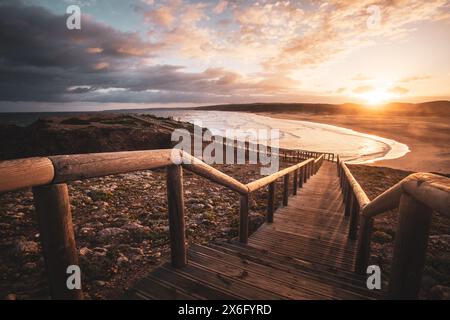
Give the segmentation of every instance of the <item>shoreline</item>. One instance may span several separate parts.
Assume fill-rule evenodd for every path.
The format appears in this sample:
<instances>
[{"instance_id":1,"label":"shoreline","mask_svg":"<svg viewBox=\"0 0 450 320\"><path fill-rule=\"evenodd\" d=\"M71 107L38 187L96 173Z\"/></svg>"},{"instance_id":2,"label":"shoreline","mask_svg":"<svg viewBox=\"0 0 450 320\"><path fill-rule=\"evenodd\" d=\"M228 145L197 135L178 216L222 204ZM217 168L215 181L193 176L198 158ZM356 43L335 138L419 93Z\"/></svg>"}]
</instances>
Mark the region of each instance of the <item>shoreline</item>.
<instances>
[{"instance_id":1,"label":"shoreline","mask_svg":"<svg viewBox=\"0 0 450 320\"><path fill-rule=\"evenodd\" d=\"M243 111L233 111L211 110L205 111L210 113L207 117L194 110L180 110L179 115L183 121L194 123L197 121L203 122L202 126L220 132L217 134L222 135L226 127L244 130L255 128L261 128L270 130L275 129L279 130L280 134L280 147L297 149L298 148L311 151L339 153L343 159L349 160L352 159L351 163L360 164L377 161L381 158L386 159L394 159L402 156L411 150L408 146L397 141L374 135L367 134L339 126L308 121L301 121L289 119L280 119L276 121L272 118L265 115L256 114ZM171 113L161 114L157 110L153 115L166 116ZM236 121L229 124L229 120L223 120L224 118L229 119L233 119ZM230 115L224 114L224 112L233 112ZM174 116L178 114L174 112L170 115ZM318 135L320 139L314 140ZM333 145L333 140L337 143Z\"/></svg>"},{"instance_id":2,"label":"shoreline","mask_svg":"<svg viewBox=\"0 0 450 320\"><path fill-rule=\"evenodd\" d=\"M447 145L450 140L450 124L446 118L438 117L415 117L393 116L386 117L382 116L367 116L355 115L351 117L343 115L319 115L296 112L289 113L285 112L248 112L252 113L277 119L306 121L342 127L357 131L365 134L378 136L382 138L390 139L408 145L410 152L399 158L378 160L363 164L371 166L380 166L403 170L414 171L436 172L446 174L450 173L450 147Z\"/></svg>"},{"instance_id":3,"label":"shoreline","mask_svg":"<svg viewBox=\"0 0 450 320\"><path fill-rule=\"evenodd\" d=\"M341 157L353 164L367 164L385 160L397 159L402 157L412 150L407 145L395 140L372 134L357 131L352 128L349 128L327 123L322 123L288 118L272 117L265 114L257 113L257 115L267 118L285 120L289 122L300 121L304 124L309 124L313 127L322 127L326 130L347 136L360 138L363 137L384 145L383 149L366 153L356 156L346 157L341 154ZM332 150L316 149L311 149L311 151L324 152L333 152ZM285 131L284 133L296 136L293 132ZM250 112L245 112L249 114L255 114ZM288 148L293 146L283 146ZM394 154L390 155L391 151ZM238 113L244 113L243 111ZM394 150L395 147L398 150Z\"/></svg>"}]
</instances>

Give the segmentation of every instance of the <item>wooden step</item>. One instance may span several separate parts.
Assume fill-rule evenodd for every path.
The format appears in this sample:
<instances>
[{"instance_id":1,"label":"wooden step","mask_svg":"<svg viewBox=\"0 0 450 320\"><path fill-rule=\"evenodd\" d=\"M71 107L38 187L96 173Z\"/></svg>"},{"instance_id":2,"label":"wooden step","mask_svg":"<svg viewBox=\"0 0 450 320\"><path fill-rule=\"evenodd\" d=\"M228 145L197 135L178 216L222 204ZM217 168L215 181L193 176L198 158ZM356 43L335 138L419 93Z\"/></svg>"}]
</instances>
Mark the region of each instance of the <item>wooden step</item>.
<instances>
[{"instance_id":1,"label":"wooden step","mask_svg":"<svg viewBox=\"0 0 450 320\"><path fill-rule=\"evenodd\" d=\"M286 286L289 288L296 288L298 292L303 292L314 296L318 299L361 299L367 297L337 286L336 284L332 285L324 279L319 280L301 273L279 268L274 268L274 265L268 265L263 261L255 262L230 253L225 250L217 249L205 246L194 246L190 252L198 257L211 259L211 263L215 262L220 263L224 261L235 268L241 268L247 272L246 277L251 277L251 273L264 277L266 282L278 286L281 284L280 291Z\"/></svg>"},{"instance_id":2,"label":"wooden step","mask_svg":"<svg viewBox=\"0 0 450 320\"><path fill-rule=\"evenodd\" d=\"M219 251L221 250L230 254L233 254L241 258L269 266L273 268L284 270L293 273L299 273L303 276L317 280L322 280L328 283L351 291L356 292L360 295L370 299L375 298L381 298L381 295L376 292L368 290L365 285L366 277L358 275L352 272L347 271L305 261L285 255L281 255L252 247L247 245L232 242L234 243L222 243L218 245L213 244L207 245Z\"/></svg>"}]
</instances>

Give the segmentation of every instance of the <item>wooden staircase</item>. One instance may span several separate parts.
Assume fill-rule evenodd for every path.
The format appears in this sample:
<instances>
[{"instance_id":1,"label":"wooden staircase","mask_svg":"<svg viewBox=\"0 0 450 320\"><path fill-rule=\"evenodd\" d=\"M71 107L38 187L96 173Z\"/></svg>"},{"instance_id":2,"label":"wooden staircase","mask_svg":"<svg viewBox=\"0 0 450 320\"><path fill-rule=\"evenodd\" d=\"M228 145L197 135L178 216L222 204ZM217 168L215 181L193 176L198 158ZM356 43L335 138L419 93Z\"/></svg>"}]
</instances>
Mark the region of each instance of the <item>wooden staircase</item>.
<instances>
[{"instance_id":1,"label":"wooden staircase","mask_svg":"<svg viewBox=\"0 0 450 320\"><path fill-rule=\"evenodd\" d=\"M336 165L325 161L320 170L298 191L297 195L289 198L289 205L276 211L273 223L266 223L250 236L247 245L237 242L208 244L207 246L193 245L188 249L188 265L182 268L173 268L169 262L163 263L137 282L127 294L127 298L134 299L374 299L381 298L380 293L368 290L365 283L366 278L353 273L356 247L356 241L348 240L349 219L344 216L343 199L336 171Z\"/></svg>"}]
</instances>

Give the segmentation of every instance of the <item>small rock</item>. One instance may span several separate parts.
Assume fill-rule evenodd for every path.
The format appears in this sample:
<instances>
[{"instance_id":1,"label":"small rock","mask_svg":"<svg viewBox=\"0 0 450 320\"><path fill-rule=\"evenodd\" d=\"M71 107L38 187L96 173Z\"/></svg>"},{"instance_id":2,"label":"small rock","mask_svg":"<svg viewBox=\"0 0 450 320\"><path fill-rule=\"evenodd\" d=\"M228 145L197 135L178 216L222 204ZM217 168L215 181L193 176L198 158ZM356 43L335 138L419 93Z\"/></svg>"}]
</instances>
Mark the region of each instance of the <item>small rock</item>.
<instances>
[{"instance_id":1,"label":"small rock","mask_svg":"<svg viewBox=\"0 0 450 320\"><path fill-rule=\"evenodd\" d=\"M450 298L450 287L445 286L441 285L435 285L435 286L431 288L430 293L432 299L447 300L449 300Z\"/></svg>"},{"instance_id":2,"label":"small rock","mask_svg":"<svg viewBox=\"0 0 450 320\"><path fill-rule=\"evenodd\" d=\"M93 251L86 247L81 247L83 248L80 248L79 252L81 256L84 256L92 254Z\"/></svg>"},{"instance_id":3,"label":"small rock","mask_svg":"<svg viewBox=\"0 0 450 320\"><path fill-rule=\"evenodd\" d=\"M84 227L89 228L101 228L103 227L103 223L99 222L100 221L94 221L96 222L92 222L86 223Z\"/></svg>"},{"instance_id":4,"label":"small rock","mask_svg":"<svg viewBox=\"0 0 450 320\"><path fill-rule=\"evenodd\" d=\"M84 227L80 230L80 233L85 236L94 235L95 235L95 230L94 228Z\"/></svg>"},{"instance_id":5,"label":"small rock","mask_svg":"<svg viewBox=\"0 0 450 320\"><path fill-rule=\"evenodd\" d=\"M432 277L428 275L424 275L422 278L422 287L426 289L427 290L433 287L437 284L436 280L432 278Z\"/></svg>"},{"instance_id":6,"label":"small rock","mask_svg":"<svg viewBox=\"0 0 450 320\"><path fill-rule=\"evenodd\" d=\"M211 226L216 224L215 222L207 219L203 219L202 222L202 224L207 226Z\"/></svg>"},{"instance_id":7,"label":"small rock","mask_svg":"<svg viewBox=\"0 0 450 320\"><path fill-rule=\"evenodd\" d=\"M37 264L33 262L29 262L27 263L23 266L27 271L31 271L36 269L37 265Z\"/></svg>"},{"instance_id":8,"label":"small rock","mask_svg":"<svg viewBox=\"0 0 450 320\"><path fill-rule=\"evenodd\" d=\"M7 300L17 300L17 298L16 294L12 293L11 293L7 295L6 295L4 299Z\"/></svg>"},{"instance_id":9,"label":"small rock","mask_svg":"<svg viewBox=\"0 0 450 320\"><path fill-rule=\"evenodd\" d=\"M93 282L94 284L98 286L102 286L102 287L106 285L106 282L105 281L97 280Z\"/></svg>"},{"instance_id":10,"label":"small rock","mask_svg":"<svg viewBox=\"0 0 450 320\"><path fill-rule=\"evenodd\" d=\"M18 253L23 254L35 254L39 252L39 247L37 242L33 241L27 241L22 239L17 242L16 247Z\"/></svg>"},{"instance_id":11,"label":"small rock","mask_svg":"<svg viewBox=\"0 0 450 320\"><path fill-rule=\"evenodd\" d=\"M128 234L128 231L120 228L114 227L110 228L108 228L104 229L99 232L98 233L99 240L103 241L107 241L117 237L122 236Z\"/></svg>"},{"instance_id":12,"label":"small rock","mask_svg":"<svg viewBox=\"0 0 450 320\"><path fill-rule=\"evenodd\" d=\"M121 227L126 230L133 231L142 229L146 228L150 229L147 227L145 227L140 224L136 222L130 222Z\"/></svg>"},{"instance_id":13,"label":"small rock","mask_svg":"<svg viewBox=\"0 0 450 320\"><path fill-rule=\"evenodd\" d=\"M24 217L26 215L22 212L17 212L13 217L17 219L20 219Z\"/></svg>"},{"instance_id":14,"label":"small rock","mask_svg":"<svg viewBox=\"0 0 450 320\"><path fill-rule=\"evenodd\" d=\"M380 243L382 244L387 243L392 241L392 236L387 233L383 231L375 231L372 236L373 241L376 242Z\"/></svg>"},{"instance_id":15,"label":"small rock","mask_svg":"<svg viewBox=\"0 0 450 320\"><path fill-rule=\"evenodd\" d=\"M205 205L200 203L195 203L190 205L191 209L196 210L203 210L205 207Z\"/></svg>"},{"instance_id":16,"label":"small rock","mask_svg":"<svg viewBox=\"0 0 450 320\"><path fill-rule=\"evenodd\" d=\"M129 260L125 255L122 255L118 257L116 261L119 266L122 266L128 264Z\"/></svg>"},{"instance_id":17,"label":"small rock","mask_svg":"<svg viewBox=\"0 0 450 320\"><path fill-rule=\"evenodd\" d=\"M94 255L99 256L106 256L106 255L108 251L108 249L101 247L96 247L92 249L92 253L93 251Z\"/></svg>"},{"instance_id":18,"label":"small rock","mask_svg":"<svg viewBox=\"0 0 450 320\"><path fill-rule=\"evenodd\" d=\"M165 233L169 232L169 226L162 226L158 229L160 229L160 231Z\"/></svg>"}]
</instances>

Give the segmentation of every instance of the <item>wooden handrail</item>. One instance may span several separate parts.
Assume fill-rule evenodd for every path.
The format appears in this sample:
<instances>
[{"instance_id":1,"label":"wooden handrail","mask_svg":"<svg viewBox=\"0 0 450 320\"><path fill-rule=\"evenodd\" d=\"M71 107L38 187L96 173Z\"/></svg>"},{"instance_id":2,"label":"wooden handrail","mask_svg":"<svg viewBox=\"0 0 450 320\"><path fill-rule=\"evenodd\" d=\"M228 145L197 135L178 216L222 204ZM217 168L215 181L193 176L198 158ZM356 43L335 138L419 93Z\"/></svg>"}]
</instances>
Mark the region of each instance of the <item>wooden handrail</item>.
<instances>
[{"instance_id":1,"label":"wooden handrail","mask_svg":"<svg viewBox=\"0 0 450 320\"><path fill-rule=\"evenodd\" d=\"M309 164L315 160L311 158L302 162L284 169L270 175L249 183L246 185L248 189L248 192L254 192L268 185L278 179L304 166Z\"/></svg>"},{"instance_id":2,"label":"wooden handrail","mask_svg":"<svg viewBox=\"0 0 450 320\"><path fill-rule=\"evenodd\" d=\"M361 208L367 205L370 201L367 195L364 191L360 185L351 173L346 164L342 160L338 160L340 161L338 164L340 167L347 181L355 196L358 203Z\"/></svg>"},{"instance_id":3,"label":"wooden handrail","mask_svg":"<svg viewBox=\"0 0 450 320\"><path fill-rule=\"evenodd\" d=\"M182 155L183 159L187 161L181 163L188 170L228 188L241 194L248 194L249 192L248 187L237 180L214 168L185 152L183 152Z\"/></svg>"},{"instance_id":4,"label":"wooden handrail","mask_svg":"<svg viewBox=\"0 0 450 320\"><path fill-rule=\"evenodd\" d=\"M48 184L52 182L54 178L54 168L50 159L43 157L31 158L14 160L4 161L0 162L0 193L18 190L24 188Z\"/></svg>"},{"instance_id":5,"label":"wooden handrail","mask_svg":"<svg viewBox=\"0 0 450 320\"><path fill-rule=\"evenodd\" d=\"M392 209L399 208L399 223L396 234L394 246L394 252L389 283L389 297L396 299L412 299L417 298L420 288L426 253L429 229L433 210L450 217L450 179L445 177L429 173L413 173L371 201L367 197L364 191L356 181L345 163L338 158L338 170L346 204L346 211L352 212L349 235L353 240L357 230L356 223L351 223L360 216L359 229L355 267L355 272L361 274L365 273L369 262L371 238L373 226L373 217ZM347 211L347 206L352 207Z\"/></svg>"},{"instance_id":6,"label":"wooden handrail","mask_svg":"<svg viewBox=\"0 0 450 320\"><path fill-rule=\"evenodd\" d=\"M55 171L55 175L53 183L57 183L116 174L145 170L158 168L173 164L171 157L172 153L170 149L163 149L161 150L131 151L127 152L118 152L74 155L52 156L48 157L53 163Z\"/></svg>"}]
</instances>

